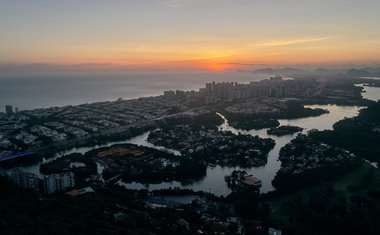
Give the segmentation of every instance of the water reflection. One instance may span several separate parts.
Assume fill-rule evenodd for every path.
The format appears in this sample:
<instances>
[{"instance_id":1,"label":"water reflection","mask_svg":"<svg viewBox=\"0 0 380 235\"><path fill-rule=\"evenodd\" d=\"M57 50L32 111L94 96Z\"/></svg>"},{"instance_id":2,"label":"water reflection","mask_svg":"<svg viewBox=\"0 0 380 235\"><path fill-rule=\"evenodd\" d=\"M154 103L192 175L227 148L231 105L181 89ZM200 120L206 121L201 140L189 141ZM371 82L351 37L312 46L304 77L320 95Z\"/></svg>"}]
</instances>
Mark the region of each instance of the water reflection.
<instances>
[{"instance_id":1,"label":"water reflection","mask_svg":"<svg viewBox=\"0 0 380 235\"><path fill-rule=\"evenodd\" d=\"M335 123L345 118L350 118L358 115L360 110L365 107L353 106L348 106L326 105L310 105L304 107L325 109L330 112L317 117L313 117L287 120L279 120L281 125L292 125L299 126L305 129L302 131L305 133L310 130L314 129L323 130L332 130Z\"/></svg>"},{"instance_id":2,"label":"water reflection","mask_svg":"<svg viewBox=\"0 0 380 235\"><path fill-rule=\"evenodd\" d=\"M89 151L97 148L108 147L116 144L120 144L129 143L128 140L122 140L124 141L120 141L110 142L105 144L92 146L93 147L82 147L74 148L56 153L52 158L43 158L42 161L34 165L28 166L23 167L25 171L34 173L35 174L40 177L42 177L45 175L40 172L40 165L57 159L63 156L68 155L74 153L81 153L83 154ZM12 171L11 170L7 170L8 174ZM97 169L104 169L104 167L100 168Z\"/></svg>"},{"instance_id":3,"label":"water reflection","mask_svg":"<svg viewBox=\"0 0 380 235\"><path fill-rule=\"evenodd\" d=\"M178 156L182 156L181 155L180 151L170 149L160 146L156 146L148 142L147 139L149 135L150 132L148 131L143 134L130 139L131 140L127 140L126 143L136 144L137 145L142 145L147 147L154 148L159 150L168 152Z\"/></svg>"},{"instance_id":4,"label":"water reflection","mask_svg":"<svg viewBox=\"0 0 380 235\"><path fill-rule=\"evenodd\" d=\"M105 144L92 146L93 147L82 147L74 148L56 153L52 158L43 158L41 162L34 165L28 166L23 167L25 171L33 173L40 177L45 176L40 171L40 165L57 159L63 156L68 155L74 153L80 153L84 154L89 151L98 148L107 147L118 144L126 144L128 143L140 145L153 148L171 153L175 155L181 155L179 151L163 148L165 147L155 146L147 141L147 138L149 134L149 131L130 139L126 140L111 142ZM97 164L98 173L102 173L105 167L98 163ZM8 174L10 174L12 170L7 170Z\"/></svg>"},{"instance_id":5,"label":"water reflection","mask_svg":"<svg viewBox=\"0 0 380 235\"><path fill-rule=\"evenodd\" d=\"M245 134L257 135L262 138L271 138L275 140L275 147L269 152L266 166L243 169L239 167L226 167L216 166L207 168L206 175L201 179L194 181L180 182L176 181L170 182L164 182L159 184L155 184L125 183L119 180L117 183L131 189L146 189L151 190L164 189L178 187L184 189L191 189L195 191L203 191L212 193L216 195L228 195L231 191L224 180L224 177L231 174L234 170L244 170L262 180L261 192L265 193L274 190L274 188L271 183L276 173L280 168L280 161L278 161L279 150L295 137L295 134L280 137L274 136L270 136L266 133L267 129L245 131L233 128L228 124L228 120L223 117L224 123L218 127L224 131L230 131L236 134L240 133ZM303 134L312 129L323 130L332 129L334 123L342 119L356 116L363 107L351 106L323 105L312 105L306 107L328 109L329 113L316 117L312 117L288 120L284 119L279 121L281 125L294 125L304 128ZM43 159L43 162L51 161L65 155L77 152L84 153L95 148L105 147L118 144L130 143L155 148L160 150L164 150L180 156L180 151L177 151L155 146L147 141L149 131L139 136L133 138L129 140L113 142L92 147L87 147L75 148L55 154L53 158L47 159ZM363 97L369 99L377 101L380 97L380 88L364 86L364 90ZM24 168L28 171L36 174L42 176L39 169L41 163ZM98 173L103 172L104 166L98 165Z\"/></svg>"},{"instance_id":6,"label":"water reflection","mask_svg":"<svg viewBox=\"0 0 380 235\"><path fill-rule=\"evenodd\" d=\"M284 146L296 136L296 134L288 135L279 137L275 136L269 136L266 129L245 131L231 127L228 123L228 121L223 115L219 114L225 122L218 128L223 131L230 131L235 134L241 133L244 134L257 135L262 138L271 138L275 140L275 146L268 154L267 164L265 166L248 168L232 167L223 167L219 166L213 167L208 167L205 178L190 185L185 185L178 181L166 182L159 184L151 184L145 185L134 182L129 184L120 181L117 183L131 189L144 189L153 190L177 187L185 189L191 189L195 191L203 191L212 193L219 196L222 195L228 195L231 191L225 182L224 177L231 174L235 170L244 170L249 174L251 174L262 180L262 186L259 190L263 193L275 190L271 183L276 173L280 168L281 164L278 158L280 149ZM312 129L324 130L331 129L334 123L344 118L349 118L357 115L359 111L362 107L352 106L322 105L311 105L310 108L321 108L329 110L331 112L317 117L312 117L289 120L278 120L283 125L296 125L304 128L303 132L305 133ZM135 142L136 144L143 145L147 143L146 138L138 138L143 142Z\"/></svg>"},{"instance_id":7,"label":"water reflection","mask_svg":"<svg viewBox=\"0 0 380 235\"><path fill-rule=\"evenodd\" d=\"M364 83L362 84L356 84L356 86L363 87L363 91L362 94L363 98L368 99L374 101L378 101L380 98L380 89L379 87L375 87L367 86L369 84L364 84Z\"/></svg>"}]
</instances>

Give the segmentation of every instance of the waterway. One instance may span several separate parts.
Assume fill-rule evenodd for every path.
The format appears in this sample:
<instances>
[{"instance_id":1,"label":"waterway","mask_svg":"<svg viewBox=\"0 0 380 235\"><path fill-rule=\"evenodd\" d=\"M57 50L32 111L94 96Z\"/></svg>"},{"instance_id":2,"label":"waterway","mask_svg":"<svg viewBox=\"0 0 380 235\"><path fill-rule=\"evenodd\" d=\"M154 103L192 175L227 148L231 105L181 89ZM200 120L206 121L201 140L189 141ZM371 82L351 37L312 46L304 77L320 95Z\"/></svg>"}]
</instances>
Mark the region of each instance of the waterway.
<instances>
[{"instance_id":1,"label":"waterway","mask_svg":"<svg viewBox=\"0 0 380 235\"><path fill-rule=\"evenodd\" d=\"M178 187L185 189L191 189L195 191L203 191L212 193L216 195L228 195L231 191L227 186L224 180L224 176L231 174L235 170L244 170L248 173L262 180L262 186L259 190L263 193L275 190L271 183L280 167L281 163L278 159L280 149L292 140L298 133L279 137L266 134L268 129L254 130L247 131L236 129L230 126L227 119L221 115L225 122L218 128L224 131L230 131L236 134L240 133L245 134L257 135L262 138L271 138L275 140L275 146L268 154L267 165L260 167L256 167L245 169L238 167L226 167L216 166L207 168L206 175L202 180L184 184L178 181L159 183L161 184L142 184L134 182L127 184L121 181L117 183L131 189L144 189L153 190ZM304 134L313 129L320 130L332 130L334 123L345 118L350 118L358 115L359 111L365 107L351 106L323 105L311 105L305 107L314 108L319 108L328 110L330 112L317 117L311 117L296 119L285 119L279 120L280 125L295 125L303 128ZM376 101L380 99L380 88L374 87L363 86L363 84L357 84L364 88L363 97L370 100ZM147 142L145 138L137 138L141 141L134 143L147 146L152 144Z\"/></svg>"},{"instance_id":2,"label":"waterway","mask_svg":"<svg viewBox=\"0 0 380 235\"><path fill-rule=\"evenodd\" d=\"M262 180L262 186L259 190L263 193L275 190L271 183L274 178L276 173L280 168L281 164L278 158L280 149L293 139L297 134L288 135L279 137L266 134L268 129L253 130L247 131L233 128L229 125L227 120L223 115L219 114L224 119L224 123L218 127L223 131L230 131L236 134L240 133L244 134L257 135L262 138L272 138L276 143L273 149L268 154L267 164L265 166L248 168L232 167L223 167L219 166L211 167L207 167L206 176L199 181L182 183L177 181L169 182L165 182L158 184L143 184L135 182L129 183L125 183L119 180L117 183L131 189L144 189L153 190L178 187L184 189L191 189L195 191L203 191L212 193L219 196L222 195L228 195L231 191L227 186L224 177L231 174L235 170L244 170L249 174L251 174ZM296 125L304 128L303 133L308 133L306 132L312 129L325 130L331 130L334 123L344 118L348 118L356 116L361 108L357 106L318 105L311 105L310 108L321 108L329 110L329 113L316 117L312 117L288 120L279 120L281 125ZM137 144L147 146L147 141L143 138L139 138L142 142L134 142Z\"/></svg>"},{"instance_id":3,"label":"waterway","mask_svg":"<svg viewBox=\"0 0 380 235\"><path fill-rule=\"evenodd\" d=\"M244 170L248 173L262 180L261 192L263 193L275 190L271 183L281 165L278 159L280 149L295 138L296 134L279 137L275 136L271 136L266 133L268 129L254 130L246 131L233 128L228 124L228 120L223 117L224 123L218 127L224 131L230 131L237 134L239 132L243 134L257 135L262 138L272 138L276 143L274 147L268 154L267 165L260 167L255 167L244 169L237 167L208 166L205 177L197 181L183 183L176 181L157 184L125 183L119 180L117 183L131 189L145 189L152 190L178 187L184 189L191 189L195 191L203 191L212 193L216 195L228 195L231 191L224 180L225 176L230 174L235 170ZM317 117L312 117L288 120L287 119L279 120L281 125L295 125L304 128L303 134L313 129L322 130L328 130L332 129L333 124L342 119L356 116L363 107L353 106L321 105L312 105L306 107L327 109L330 112ZM177 155L181 155L178 151L167 149L153 145L146 140L150 132L147 132L128 140L123 141L111 142L107 144L98 146L74 148L69 150L57 153L53 158L45 159L42 162L32 166L24 167L25 171L33 172L39 176L43 176L39 170L40 164L53 160L65 155L77 152L84 153L95 148L105 147L117 144L130 143L154 148L171 152ZM368 99L377 101L380 97L380 88L364 86L364 90L363 97ZM101 173L104 167L98 164L98 173Z\"/></svg>"},{"instance_id":4,"label":"waterway","mask_svg":"<svg viewBox=\"0 0 380 235\"><path fill-rule=\"evenodd\" d=\"M74 148L56 153L53 157L49 158L42 158L42 162L29 166L23 167L25 171L33 173L40 177L44 176L40 171L40 165L57 159L63 156L68 155L74 153L81 153L83 154L91 150L98 148L107 147L118 144L124 144L129 143L153 148L171 153L175 155L180 155L180 152L175 150L170 150L160 146L156 146L148 142L147 138L149 134L149 131L140 135L127 140L111 142L105 144L88 147L82 147ZM104 166L99 163L97 163L98 174L104 170ZM10 174L12 170L7 170L8 174Z\"/></svg>"},{"instance_id":5,"label":"waterway","mask_svg":"<svg viewBox=\"0 0 380 235\"><path fill-rule=\"evenodd\" d=\"M364 84L356 84L356 86L360 86L363 87L363 91L362 94L363 98L365 98L370 100L377 101L380 99L380 88L378 87L366 86L366 84L362 83ZM379 79L380 81L380 78Z\"/></svg>"}]
</instances>

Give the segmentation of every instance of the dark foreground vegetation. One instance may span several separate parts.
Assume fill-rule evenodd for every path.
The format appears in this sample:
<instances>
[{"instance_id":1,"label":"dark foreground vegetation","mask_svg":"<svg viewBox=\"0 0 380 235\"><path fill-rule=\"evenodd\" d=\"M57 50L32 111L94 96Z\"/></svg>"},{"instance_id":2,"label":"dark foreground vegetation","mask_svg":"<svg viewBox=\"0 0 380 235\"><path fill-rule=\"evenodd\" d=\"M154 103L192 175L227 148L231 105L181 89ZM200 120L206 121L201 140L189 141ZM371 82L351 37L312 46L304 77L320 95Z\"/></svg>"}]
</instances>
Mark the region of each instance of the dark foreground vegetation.
<instances>
[{"instance_id":1,"label":"dark foreground vegetation","mask_svg":"<svg viewBox=\"0 0 380 235\"><path fill-rule=\"evenodd\" d=\"M290 190L283 188L267 195L265 200L269 203L271 210L270 218L280 224L284 233L291 234L378 234L380 231L380 224L377 222L380 218L380 170L375 168L367 162L346 173L339 172L327 180L318 180L304 189ZM313 177L317 177L327 173L327 170L314 175Z\"/></svg>"},{"instance_id":2,"label":"dark foreground vegetation","mask_svg":"<svg viewBox=\"0 0 380 235\"><path fill-rule=\"evenodd\" d=\"M144 216L141 212L144 204L134 194L120 188L116 188L96 189L96 194L87 194L77 197L72 197L65 195L56 195L45 198L39 198L33 193L16 188L3 178L0 178L0 233L3 234L148 234L152 230L151 223ZM128 212L118 221L114 219L113 211L118 210L117 203L121 206L128 208Z\"/></svg>"},{"instance_id":3,"label":"dark foreground vegetation","mask_svg":"<svg viewBox=\"0 0 380 235\"><path fill-rule=\"evenodd\" d=\"M321 181L306 188L290 192L279 189L272 193L261 195L249 189L236 191L226 197L217 197L203 193L176 189L155 191L154 195L170 195L174 196L189 195L196 195L200 198L188 205L184 204L165 207L154 208L149 206L149 197L146 190L132 191L111 184L104 187L94 187L95 193L86 194L75 197L59 194L41 198L30 192L16 188L3 178L0 178L0 234L101 234L184 234L194 234L199 230L209 234L217 233L236 234L238 226L234 223L226 225L217 221L226 221L227 217L237 217L246 234L267 234L269 227L280 229L286 234L379 234L380 226L377 222L380 218L380 171L367 163L363 164L354 170L331 179L327 182ZM189 227L178 222L182 219L189 223Z\"/></svg>"}]
</instances>

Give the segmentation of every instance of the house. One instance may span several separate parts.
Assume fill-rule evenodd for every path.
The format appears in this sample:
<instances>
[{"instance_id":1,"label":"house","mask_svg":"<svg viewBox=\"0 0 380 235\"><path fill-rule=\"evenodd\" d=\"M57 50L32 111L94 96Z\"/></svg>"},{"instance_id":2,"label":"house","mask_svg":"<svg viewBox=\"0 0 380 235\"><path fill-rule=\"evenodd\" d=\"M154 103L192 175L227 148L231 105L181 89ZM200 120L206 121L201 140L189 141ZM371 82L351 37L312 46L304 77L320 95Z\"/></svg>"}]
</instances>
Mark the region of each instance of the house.
<instances>
[{"instance_id":1,"label":"house","mask_svg":"<svg viewBox=\"0 0 380 235\"><path fill-rule=\"evenodd\" d=\"M75 196L81 195L87 193L95 193L95 191L90 187L85 187L87 188L83 188L78 190L75 189L71 191L65 193L66 195Z\"/></svg>"},{"instance_id":2,"label":"house","mask_svg":"<svg viewBox=\"0 0 380 235\"><path fill-rule=\"evenodd\" d=\"M245 176L243 182L245 185L252 186L256 186L261 187L262 185L262 184L261 180L257 178L252 176L253 175L248 175L250 176Z\"/></svg>"}]
</instances>

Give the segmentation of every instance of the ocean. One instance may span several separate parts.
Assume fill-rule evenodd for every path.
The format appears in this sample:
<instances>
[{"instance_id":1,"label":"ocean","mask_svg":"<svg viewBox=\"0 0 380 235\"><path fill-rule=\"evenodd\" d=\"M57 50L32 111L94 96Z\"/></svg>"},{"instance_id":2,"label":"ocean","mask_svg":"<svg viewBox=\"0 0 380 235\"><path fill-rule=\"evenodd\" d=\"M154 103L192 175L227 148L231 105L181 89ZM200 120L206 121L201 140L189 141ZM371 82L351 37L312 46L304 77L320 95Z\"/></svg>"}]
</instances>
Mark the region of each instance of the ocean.
<instances>
[{"instance_id":1,"label":"ocean","mask_svg":"<svg viewBox=\"0 0 380 235\"><path fill-rule=\"evenodd\" d=\"M166 90L197 90L202 87L208 82L217 81L234 81L244 83L269 78L264 76L259 77L248 73L230 72L202 72L182 73L178 72L174 73L164 72L158 73L127 73L120 75L82 75L68 75L64 76L60 75L26 76L0 76L0 112L5 112L5 105L10 105L21 110L52 107L56 106L75 105L94 102L115 100L121 97L124 99L130 99L149 96L161 95Z\"/></svg>"}]
</instances>

